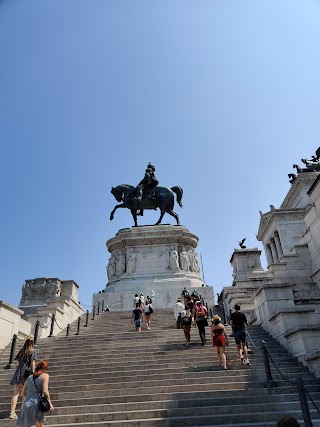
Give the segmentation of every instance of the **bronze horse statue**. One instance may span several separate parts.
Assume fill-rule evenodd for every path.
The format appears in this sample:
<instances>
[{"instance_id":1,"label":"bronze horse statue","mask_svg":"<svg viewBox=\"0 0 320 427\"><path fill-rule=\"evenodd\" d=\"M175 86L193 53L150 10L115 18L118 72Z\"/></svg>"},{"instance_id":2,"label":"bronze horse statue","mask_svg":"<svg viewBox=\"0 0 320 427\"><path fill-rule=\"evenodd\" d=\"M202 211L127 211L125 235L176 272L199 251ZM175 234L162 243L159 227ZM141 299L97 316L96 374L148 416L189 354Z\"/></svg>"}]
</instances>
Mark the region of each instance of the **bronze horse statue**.
<instances>
[{"instance_id":1,"label":"bronze horse statue","mask_svg":"<svg viewBox=\"0 0 320 427\"><path fill-rule=\"evenodd\" d=\"M155 225L160 224L165 213L167 213L175 218L178 226L180 225L179 216L173 211L174 203L174 194L176 194L178 204L182 208L181 199L182 201L183 191L181 187L177 186L170 188L158 186L154 190L154 197L151 197L150 192L146 192L143 196L141 202L136 199L136 187L126 184L122 184L115 187L112 187L111 192L118 202L123 202L115 207L110 215L110 220L113 220L115 211L119 208L129 208L133 217L135 226L138 226L137 221L137 216L142 215L142 211L146 209L155 209L159 208L161 212L159 219ZM137 211L141 211L138 215Z\"/></svg>"}]
</instances>

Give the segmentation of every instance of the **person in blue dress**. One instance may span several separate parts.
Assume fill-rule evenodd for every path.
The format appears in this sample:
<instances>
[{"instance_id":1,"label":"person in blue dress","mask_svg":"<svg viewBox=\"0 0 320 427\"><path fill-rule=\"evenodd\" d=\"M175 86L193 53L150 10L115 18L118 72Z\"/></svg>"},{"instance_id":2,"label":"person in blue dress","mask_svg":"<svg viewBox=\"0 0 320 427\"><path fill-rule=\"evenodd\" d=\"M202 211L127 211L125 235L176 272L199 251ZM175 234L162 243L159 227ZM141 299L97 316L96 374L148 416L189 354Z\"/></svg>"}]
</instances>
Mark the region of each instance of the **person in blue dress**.
<instances>
[{"instance_id":1,"label":"person in blue dress","mask_svg":"<svg viewBox=\"0 0 320 427\"><path fill-rule=\"evenodd\" d=\"M34 426L39 427L43 427L45 419L45 414L39 410L40 395L44 393L50 404L50 411L52 412L54 408L51 401L49 391L49 376L47 372L48 366L48 362L45 360L41 360L36 366L35 370L33 375L29 376L24 385L22 391L22 396L24 399L22 407L16 426L19 427L29 427Z\"/></svg>"}]
</instances>

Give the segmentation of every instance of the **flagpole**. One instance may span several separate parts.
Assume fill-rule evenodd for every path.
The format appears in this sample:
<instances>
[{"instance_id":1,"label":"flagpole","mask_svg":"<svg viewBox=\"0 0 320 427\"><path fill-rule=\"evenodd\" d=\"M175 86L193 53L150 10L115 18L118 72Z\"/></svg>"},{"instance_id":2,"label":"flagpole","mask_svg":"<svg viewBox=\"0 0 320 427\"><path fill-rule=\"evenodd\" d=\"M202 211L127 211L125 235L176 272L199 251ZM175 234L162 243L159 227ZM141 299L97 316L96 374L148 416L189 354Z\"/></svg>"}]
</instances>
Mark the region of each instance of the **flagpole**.
<instances>
[{"instance_id":1,"label":"flagpole","mask_svg":"<svg viewBox=\"0 0 320 427\"><path fill-rule=\"evenodd\" d=\"M205 278L203 264L202 258L202 254L200 253L201 267L202 269L203 281L205 285Z\"/></svg>"}]
</instances>

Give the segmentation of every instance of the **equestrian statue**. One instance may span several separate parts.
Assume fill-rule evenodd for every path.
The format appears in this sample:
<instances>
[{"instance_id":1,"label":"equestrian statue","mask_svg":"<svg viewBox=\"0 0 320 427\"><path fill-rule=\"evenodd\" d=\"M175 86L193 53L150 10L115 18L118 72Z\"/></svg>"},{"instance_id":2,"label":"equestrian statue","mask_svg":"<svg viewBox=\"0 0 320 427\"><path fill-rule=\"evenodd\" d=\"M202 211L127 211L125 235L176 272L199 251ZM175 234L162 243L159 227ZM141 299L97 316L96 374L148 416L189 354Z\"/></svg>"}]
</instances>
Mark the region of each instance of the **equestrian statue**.
<instances>
[{"instance_id":1,"label":"equestrian statue","mask_svg":"<svg viewBox=\"0 0 320 427\"><path fill-rule=\"evenodd\" d=\"M158 181L155 176L155 167L149 162L143 178L136 187L126 184L122 184L115 187L112 187L111 192L117 201L122 203L115 206L110 215L110 220L113 220L115 211L119 208L129 208L134 220L134 225L138 227L137 220L138 215L142 216L145 209L160 209L160 217L155 225L160 224L165 213L167 213L175 218L178 226L180 223L178 214L173 211L174 203L174 194L176 194L177 202L182 209L181 199L182 201L183 191L181 187L177 186L170 188L158 186Z\"/></svg>"}]
</instances>

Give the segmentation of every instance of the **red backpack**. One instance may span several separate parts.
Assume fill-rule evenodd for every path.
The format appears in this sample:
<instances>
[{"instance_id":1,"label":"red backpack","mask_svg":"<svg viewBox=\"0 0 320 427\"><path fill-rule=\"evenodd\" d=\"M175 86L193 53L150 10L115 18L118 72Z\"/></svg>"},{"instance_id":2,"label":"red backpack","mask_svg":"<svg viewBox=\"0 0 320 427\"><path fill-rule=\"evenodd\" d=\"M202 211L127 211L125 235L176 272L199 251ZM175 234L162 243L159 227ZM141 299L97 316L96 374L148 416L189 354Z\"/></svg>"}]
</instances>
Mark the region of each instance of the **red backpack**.
<instances>
[{"instance_id":1,"label":"red backpack","mask_svg":"<svg viewBox=\"0 0 320 427\"><path fill-rule=\"evenodd\" d=\"M198 308L199 307L195 307L196 316L199 317L204 317L206 316L206 312L204 307L202 305Z\"/></svg>"}]
</instances>

